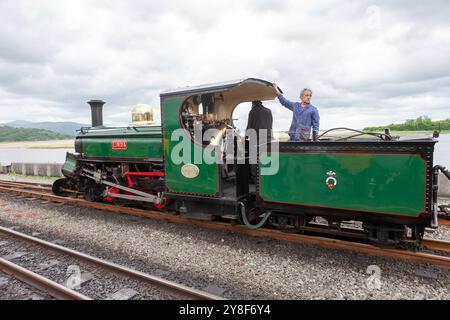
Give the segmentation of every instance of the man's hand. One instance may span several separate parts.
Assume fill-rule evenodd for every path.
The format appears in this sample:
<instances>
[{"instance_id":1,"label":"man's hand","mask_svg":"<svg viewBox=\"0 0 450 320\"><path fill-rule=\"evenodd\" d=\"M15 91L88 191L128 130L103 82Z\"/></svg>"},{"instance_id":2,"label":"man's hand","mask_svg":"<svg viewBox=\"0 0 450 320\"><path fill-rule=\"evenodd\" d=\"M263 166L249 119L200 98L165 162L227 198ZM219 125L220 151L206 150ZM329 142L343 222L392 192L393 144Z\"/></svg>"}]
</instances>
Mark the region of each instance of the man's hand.
<instances>
[{"instance_id":1,"label":"man's hand","mask_svg":"<svg viewBox=\"0 0 450 320\"><path fill-rule=\"evenodd\" d=\"M281 93L278 87L275 83L272 83L272 86L275 90L277 95L280 95Z\"/></svg>"}]
</instances>

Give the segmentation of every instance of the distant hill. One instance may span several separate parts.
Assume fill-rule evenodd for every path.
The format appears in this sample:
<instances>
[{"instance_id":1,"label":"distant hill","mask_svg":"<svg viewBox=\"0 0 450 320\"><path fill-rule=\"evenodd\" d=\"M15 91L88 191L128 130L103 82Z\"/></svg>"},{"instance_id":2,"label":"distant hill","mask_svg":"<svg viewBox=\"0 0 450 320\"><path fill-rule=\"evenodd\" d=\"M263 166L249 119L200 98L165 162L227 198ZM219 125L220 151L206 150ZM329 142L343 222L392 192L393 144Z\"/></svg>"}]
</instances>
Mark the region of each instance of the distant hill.
<instances>
[{"instance_id":1,"label":"distant hill","mask_svg":"<svg viewBox=\"0 0 450 320\"><path fill-rule=\"evenodd\" d=\"M16 128L29 128L42 129L51 131L63 134L74 136L76 135L76 130L78 130L82 127L89 127L90 125L83 124L72 122L34 122L19 120L11 122L8 123L0 124L6 126Z\"/></svg>"},{"instance_id":2,"label":"distant hill","mask_svg":"<svg viewBox=\"0 0 450 320\"><path fill-rule=\"evenodd\" d=\"M42 129L26 128L14 128L6 126L0 126L0 142L5 142L28 141L37 141L56 140L71 139L72 135L63 134L47 130Z\"/></svg>"}]
</instances>

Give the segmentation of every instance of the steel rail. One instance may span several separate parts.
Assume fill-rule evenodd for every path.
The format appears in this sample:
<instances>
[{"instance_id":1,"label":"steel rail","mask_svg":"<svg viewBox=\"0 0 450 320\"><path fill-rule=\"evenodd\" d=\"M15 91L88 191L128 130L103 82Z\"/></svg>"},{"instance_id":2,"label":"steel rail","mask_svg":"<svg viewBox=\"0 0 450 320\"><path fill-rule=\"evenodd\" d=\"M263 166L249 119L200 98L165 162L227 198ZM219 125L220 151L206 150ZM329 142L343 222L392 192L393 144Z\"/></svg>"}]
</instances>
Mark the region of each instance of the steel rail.
<instances>
[{"instance_id":1,"label":"steel rail","mask_svg":"<svg viewBox=\"0 0 450 320\"><path fill-rule=\"evenodd\" d=\"M11 236L24 241L33 243L42 247L80 259L84 261L109 270L138 280L157 287L183 298L191 298L205 300L224 300L224 298L205 292L192 288L155 276L151 275L123 266L65 247L40 239L0 226L0 234Z\"/></svg>"},{"instance_id":2,"label":"steel rail","mask_svg":"<svg viewBox=\"0 0 450 320\"><path fill-rule=\"evenodd\" d=\"M52 185L51 183L47 183L33 182L26 181L8 180L0 180L0 183L7 183L20 185L37 186L47 187L51 189Z\"/></svg>"},{"instance_id":3,"label":"steel rail","mask_svg":"<svg viewBox=\"0 0 450 320\"><path fill-rule=\"evenodd\" d=\"M322 246L327 248L348 250L367 254L377 256L387 257L423 263L427 263L450 269L450 257L443 256L426 253L395 249L382 248L367 244L315 236L288 233L277 230L263 228L256 230L251 230L241 225L232 225L229 223L197 220L177 215L173 215L163 212L124 207L102 203L90 202L81 199L61 197L49 194L40 193L17 189L0 187L0 191L9 192L55 202L64 203L102 210L116 213L120 213L178 223L198 226L204 228L218 230L224 230L236 233L244 234L255 237L262 237L297 243L303 243ZM425 244L427 244L433 248L439 247L441 251L449 251L448 245L444 242L440 245L430 240L425 240Z\"/></svg>"},{"instance_id":4,"label":"steel rail","mask_svg":"<svg viewBox=\"0 0 450 320\"><path fill-rule=\"evenodd\" d=\"M34 190L47 191L52 194L53 194L52 186L51 184L47 184L28 182L10 181L0 180L0 186L13 187L17 187ZM82 193L68 189L62 189L62 191L65 191L70 192L73 194L84 194Z\"/></svg>"},{"instance_id":5,"label":"steel rail","mask_svg":"<svg viewBox=\"0 0 450 320\"><path fill-rule=\"evenodd\" d=\"M52 194L53 194L52 189L52 185L43 183L28 182L16 181L0 180L0 186L15 187L24 187L27 189L32 189L40 191L47 191ZM443 226L450 226L450 219L446 218L441 215L439 217L439 224ZM71 190L67 190L65 191L72 192L75 196L76 194L80 195L83 193L76 192Z\"/></svg>"},{"instance_id":6,"label":"steel rail","mask_svg":"<svg viewBox=\"0 0 450 320\"><path fill-rule=\"evenodd\" d=\"M91 298L84 295L68 288L22 267L0 257L0 269L7 273L37 289L46 292L53 297L60 300L92 300Z\"/></svg>"},{"instance_id":7,"label":"steel rail","mask_svg":"<svg viewBox=\"0 0 450 320\"><path fill-rule=\"evenodd\" d=\"M29 189L42 190L42 191L47 190L51 192L52 190L52 185L44 186L40 184L25 184L17 182L7 181L0 181L0 185L4 186L15 187L25 188Z\"/></svg>"},{"instance_id":8,"label":"steel rail","mask_svg":"<svg viewBox=\"0 0 450 320\"><path fill-rule=\"evenodd\" d=\"M426 248L432 250L442 251L445 252L450 253L450 243L449 241L439 240L423 239L422 241L422 245Z\"/></svg>"},{"instance_id":9,"label":"steel rail","mask_svg":"<svg viewBox=\"0 0 450 320\"><path fill-rule=\"evenodd\" d=\"M0 180L0 186L21 187L26 187L24 188L39 190L52 192L52 184L45 183L31 182L20 181L6 180ZM445 217L441 214L439 217L439 222L441 225L450 226L450 219ZM71 190L68 190L62 189L69 192L71 192L74 194L84 194L82 193Z\"/></svg>"},{"instance_id":10,"label":"steel rail","mask_svg":"<svg viewBox=\"0 0 450 320\"><path fill-rule=\"evenodd\" d=\"M40 191L47 191L52 194L53 194L52 189L52 185L50 184L40 183L28 182L16 181L0 180L0 188L1 186L10 187L23 187L27 189L32 189ZM450 226L450 219L448 219L440 215L439 220L439 224L445 226ZM81 195L82 193L70 190L66 190L66 191L71 192L75 195L76 194Z\"/></svg>"}]
</instances>

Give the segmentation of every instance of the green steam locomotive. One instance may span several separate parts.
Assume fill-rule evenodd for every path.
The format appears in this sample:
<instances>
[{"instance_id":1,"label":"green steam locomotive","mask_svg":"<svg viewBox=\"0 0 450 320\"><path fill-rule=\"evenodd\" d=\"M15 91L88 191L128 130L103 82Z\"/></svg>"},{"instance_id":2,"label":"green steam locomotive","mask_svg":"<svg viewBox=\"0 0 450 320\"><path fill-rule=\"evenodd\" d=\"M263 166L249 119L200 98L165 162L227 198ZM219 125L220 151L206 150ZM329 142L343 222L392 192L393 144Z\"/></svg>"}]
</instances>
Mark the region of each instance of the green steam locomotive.
<instances>
[{"instance_id":1,"label":"green steam locomotive","mask_svg":"<svg viewBox=\"0 0 450 320\"><path fill-rule=\"evenodd\" d=\"M122 127L104 127L102 119L103 101L95 100L89 102L92 114L92 127L81 129L75 140L75 153L68 153L62 171L64 178L56 181L52 189L56 195L67 196L71 191L82 192L88 200L125 205L138 205L146 208L170 211L196 219L224 219L244 224L253 229L266 225L294 232L311 232L346 236L351 228L357 230L356 234L374 243L399 245L420 244L426 228L438 228L437 179L439 169L449 174L442 166L432 166L435 138L409 139L392 138L388 133L361 137L333 139L322 137L318 141L262 143L256 148L236 131L232 117L234 109L241 103L257 100L273 100L277 96L270 82L250 78L243 80L172 90L160 93L161 127L143 123ZM249 178L252 150L256 150L257 177L254 181ZM138 117L151 119L151 112L144 113Z\"/></svg>"}]
</instances>

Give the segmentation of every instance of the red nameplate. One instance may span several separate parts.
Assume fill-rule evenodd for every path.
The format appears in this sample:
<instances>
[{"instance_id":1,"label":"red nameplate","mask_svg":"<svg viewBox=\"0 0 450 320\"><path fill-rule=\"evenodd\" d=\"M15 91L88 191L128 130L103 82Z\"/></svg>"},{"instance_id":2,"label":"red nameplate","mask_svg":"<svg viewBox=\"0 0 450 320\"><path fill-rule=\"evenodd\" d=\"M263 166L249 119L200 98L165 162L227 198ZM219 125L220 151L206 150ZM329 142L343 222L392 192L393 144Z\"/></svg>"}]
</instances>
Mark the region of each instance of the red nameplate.
<instances>
[{"instance_id":1,"label":"red nameplate","mask_svg":"<svg viewBox=\"0 0 450 320\"><path fill-rule=\"evenodd\" d=\"M128 145L127 141L113 141L112 144L112 149L115 150L127 150L128 146Z\"/></svg>"}]
</instances>

